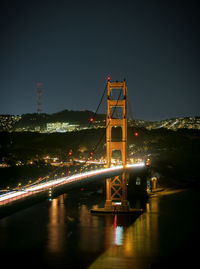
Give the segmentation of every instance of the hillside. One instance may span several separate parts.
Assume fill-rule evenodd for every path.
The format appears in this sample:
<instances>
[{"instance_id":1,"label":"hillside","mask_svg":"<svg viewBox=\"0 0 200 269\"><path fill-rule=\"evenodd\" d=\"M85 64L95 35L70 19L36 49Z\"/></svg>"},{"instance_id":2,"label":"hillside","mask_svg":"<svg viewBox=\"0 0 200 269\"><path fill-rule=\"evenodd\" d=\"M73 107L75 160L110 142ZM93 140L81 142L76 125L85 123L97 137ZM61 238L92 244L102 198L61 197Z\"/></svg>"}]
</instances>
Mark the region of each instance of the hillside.
<instances>
[{"instance_id":1,"label":"hillside","mask_svg":"<svg viewBox=\"0 0 200 269\"><path fill-rule=\"evenodd\" d=\"M87 126L89 123L89 119L94 116L94 112L85 110L86 111L70 111L66 109L66 110L61 111L56 113L50 114L43 113L39 114L35 113L31 114L23 114L22 116L4 115L0 115L0 131L7 131L11 132L16 131L45 131L46 129L47 124L50 123L62 122L70 124L75 124L79 126ZM95 117L95 121L101 121L105 120L105 115L101 114L97 114Z\"/></svg>"},{"instance_id":2,"label":"hillside","mask_svg":"<svg viewBox=\"0 0 200 269\"><path fill-rule=\"evenodd\" d=\"M16 126L17 127L31 126L44 125L51 122L68 122L71 124L77 124L81 125L88 124L89 120L94 114L94 112L88 111L75 111L63 110L63 111L51 114L43 114L45 113L39 114L24 114L18 122ZM97 114L95 118L97 120L101 120L105 119L105 115Z\"/></svg>"},{"instance_id":3,"label":"hillside","mask_svg":"<svg viewBox=\"0 0 200 269\"><path fill-rule=\"evenodd\" d=\"M90 118L94 116L94 112L88 111L75 111L63 110L63 111L51 114L42 113L40 114L35 113L31 114L25 114L21 116L7 115L0 115L0 131L4 131L15 132L13 131L22 132L26 131L35 132L54 132L61 131L66 132L76 130L80 130L84 129L88 127ZM193 129L200 130L200 117L186 117L182 118L174 118L158 121L148 121L136 119L132 120L128 120L128 125L137 128L145 128L149 130L164 128L170 130L176 131L180 129ZM100 127L105 127L105 123L106 115L102 114L97 114L93 123L91 127L97 128ZM75 127L69 129L70 125ZM48 129L48 124L51 125Z\"/></svg>"},{"instance_id":4,"label":"hillside","mask_svg":"<svg viewBox=\"0 0 200 269\"><path fill-rule=\"evenodd\" d=\"M162 129L149 130L142 128L137 129L139 134L136 138L134 135L134 128L128 128L128 154L129 158L144 158L149 155L151 159L151 171L152 175L156 173L160 174L160 183L164 186L173 186L178 187L195 186L200 184L199 169L200 135L200 131L196 130L189 130L183 129L176 132L161 128ZM44 164L44 157L48 155L52 158L55 157L60 161L69 161L69 151L73 152L71 158L87 158L92 150L94 159L99 159L106 156L106 149L105 128L103 129L92 129L75 132L46 134L25 132L17 133L0 132L0 163L4 163L11 166L7 168L1 168L0 172L6 171L3 169L10 169L14 168L18 165L26 167L30 162ZM113 141L119 140L120 134L116 127L112 135ZM118 155L114 154L115 156L119 157ZM5 179L5 173L3 179Z\"/></svg>"}]
</instances>

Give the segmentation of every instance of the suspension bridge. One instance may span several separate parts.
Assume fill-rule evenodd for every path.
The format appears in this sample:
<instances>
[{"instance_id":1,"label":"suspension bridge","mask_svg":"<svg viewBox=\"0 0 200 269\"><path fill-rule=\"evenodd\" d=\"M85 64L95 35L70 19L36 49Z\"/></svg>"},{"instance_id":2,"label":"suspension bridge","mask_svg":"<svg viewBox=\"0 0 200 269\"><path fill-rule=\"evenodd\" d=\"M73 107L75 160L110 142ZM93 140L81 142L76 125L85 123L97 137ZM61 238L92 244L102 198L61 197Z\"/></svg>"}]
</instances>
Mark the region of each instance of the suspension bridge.
<instances>
[{"instance_id":1,"label":"suspension bridge","mask_svg":"<svg viewBox=\"0 0 200 269\"><path fill-rule=\"evenodd\" d=\"M0 206L7 205L28 197L35 196L40 193L47 192L50 198L52 195L52 190L74 182L80 182L99 175L104 175L107 177L106 184L106 200L104 209L99 209L98 212L105 212L109 213L114 212L120 213L121 212L131 212L127 199L127 174L128 170L140 167L144 167L146 163L142 162L133 164L127 163L127 102L132 115L127 88L125 80L120 82L112 82L110 77L108 77L105 89L93 117L89 119L89 126L94 122L94 120L107 90L107 104L106 127L106 168L97 169L88 172L84 171L87 161L83 162L83 168L81 173L76 173L51 180L48 179L48 175L33 183L26 186L10 190L0 195ZM121 165L113 166L111 161L113 150L117 150L121 152ZM112 127L120 127L122 132L121 140L117 142L112 140ZM105 137L104 134L93 148L93 153L98 150L100 144Z\"/></svg>"}]
</instances>

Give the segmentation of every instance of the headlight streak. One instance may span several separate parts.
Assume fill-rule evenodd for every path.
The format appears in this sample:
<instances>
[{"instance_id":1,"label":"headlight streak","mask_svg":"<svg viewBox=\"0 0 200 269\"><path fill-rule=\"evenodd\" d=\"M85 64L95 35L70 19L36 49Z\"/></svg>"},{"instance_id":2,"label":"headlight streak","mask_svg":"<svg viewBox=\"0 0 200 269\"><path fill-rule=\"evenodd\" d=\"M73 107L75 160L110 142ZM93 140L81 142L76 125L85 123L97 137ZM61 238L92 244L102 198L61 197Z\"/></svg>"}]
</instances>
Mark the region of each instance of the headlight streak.
<instances>
[{"instance_id":1,"label":"headlight streak","mask_svg":"<svg viewBox=\"0 0 200 269\"><path fill-rule=\"evenodd\" d=\"M0 195L0 201L3 204L10 202L11 199L19 199L33 194L39 192L45 191L49 188L53 186L59 186L73 182L76 182L83 179L94 176L108 173L109 172L115 171L123 169L122 165L118 166L116 166L109 168L100 169L88 172L81 174L76 174L71 176L65 177L58 179L52 180L48 182L44 183L41 183L35 186L27 187L22 190L17 191L13 191L2 195ZM144 162L140 162L142 163L131 164L127 164L127 168L142 167L146 166Z\"/></svg>"}]
</instances>

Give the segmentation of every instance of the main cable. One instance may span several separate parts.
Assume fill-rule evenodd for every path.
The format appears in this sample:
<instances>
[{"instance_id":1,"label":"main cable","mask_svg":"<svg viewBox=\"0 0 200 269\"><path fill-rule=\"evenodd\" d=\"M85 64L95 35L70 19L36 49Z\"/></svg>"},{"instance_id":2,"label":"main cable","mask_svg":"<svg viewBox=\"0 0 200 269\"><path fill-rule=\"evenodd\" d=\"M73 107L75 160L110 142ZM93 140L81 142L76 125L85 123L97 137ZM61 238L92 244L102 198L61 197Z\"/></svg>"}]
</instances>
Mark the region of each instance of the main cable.
<instances>
[{"instance_id":1,"label":"main cable","mask_svg":"<svg viewBox=\"0 0 200 269\"><path fill-rule=\"evenodd\" d=\"M64 167L62 166L63 167L58 167L56 168L45 176L43 177L41 177L37 180L31 184L25 185L25 186L20 188L18 187L13 188L6 191L17 191L23 188L28 186L30 187L35 185L42 181L47 180L47 178L59 170L62 170L60 169ZM101 104L104 98L106 92L107 86L107 82L105 87L99 103L96 109L96 110L93 115L93 118L95 118L97 114ZM92 123L90 120L87 128L88 130L89 128ZM69 178L74 175L73 174L67 177L68 178ZM0 192L4 192L6 190L0 190ZM83 141L86 135L82 138L82 142ZM83 165L87 163L87 160L84 164Z\"/></svg>"},{"instance_id":2,"label":"main cable","mask_svg":"<svg viewBox=\"0 0 200 269\"><path fill-rule=\"evenodd\" d=\"M59 167L56 168L56 169L50 172L47 176L43 177L39 180L28 185L29 187L33 186L46 179L47 179L48 176L54 173L61 168ZM105 95L106 90L107 86L107 83L106 85L103 92L102 96L95 112L93 116L94 117L95 117L97 113ZM103 133L99 140L93 148L93 153L97 150L105 135L105 133ZM121 90L118 96L118 98L116 104L112 113L111 118L112 118L114 114L116 109L122 93L122 90ZM89 160L86 160L81 167L81 168L83 167L83 171L87 168L83 166L87 164ZM71 175L66 176L66 180L73 176L75 174L71 174ZM14 188L11 190L19 190L25 188L23 187L21 188ZM106 131L110 123L110 121L109 120L107 124L105 129ZM90 121L89 124L88 128L90 127L91 123ZM54 185L54 187L60 184L59 182L58 184ZM89 155L88 153L88 157L89 159ZM39 189L38 191L40 191Z\"/></svg>"}]
</instances>

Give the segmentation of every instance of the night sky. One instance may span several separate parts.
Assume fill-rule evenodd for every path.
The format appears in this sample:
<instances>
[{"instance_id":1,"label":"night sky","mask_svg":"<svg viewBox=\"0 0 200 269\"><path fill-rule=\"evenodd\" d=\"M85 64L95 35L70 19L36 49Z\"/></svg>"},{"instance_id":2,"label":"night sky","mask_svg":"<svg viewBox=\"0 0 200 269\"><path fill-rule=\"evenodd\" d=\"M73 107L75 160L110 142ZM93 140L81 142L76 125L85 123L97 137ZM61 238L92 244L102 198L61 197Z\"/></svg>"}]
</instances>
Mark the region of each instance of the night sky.
<instances>
[{"instance_id":1,"label":"night sky","mask_svg":"<svg viewBox=\"0 0 200 269\"><path fill-rule=\"evenodd\" d=\"M42 109L44 113L54 113L65 109L72 110L95 110L98 105L106 84L106 76L110 74L113 81L126 79L134 117L138 119L155 120L187 116L200 116L200 25L198 1L169 1L161 0L157 1L127 0L102 1L94 0L88 1L64 0L46 1L42 0L14 1L2 0L0 6L0 114L15 114L32 113L36 112L36 82L43 82Z\"/></svg>"}]
</instances>

